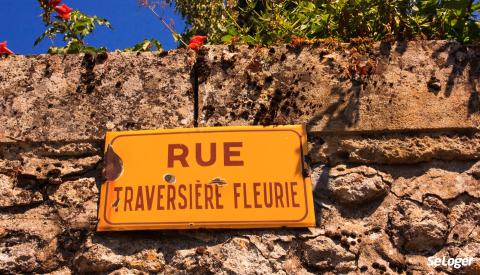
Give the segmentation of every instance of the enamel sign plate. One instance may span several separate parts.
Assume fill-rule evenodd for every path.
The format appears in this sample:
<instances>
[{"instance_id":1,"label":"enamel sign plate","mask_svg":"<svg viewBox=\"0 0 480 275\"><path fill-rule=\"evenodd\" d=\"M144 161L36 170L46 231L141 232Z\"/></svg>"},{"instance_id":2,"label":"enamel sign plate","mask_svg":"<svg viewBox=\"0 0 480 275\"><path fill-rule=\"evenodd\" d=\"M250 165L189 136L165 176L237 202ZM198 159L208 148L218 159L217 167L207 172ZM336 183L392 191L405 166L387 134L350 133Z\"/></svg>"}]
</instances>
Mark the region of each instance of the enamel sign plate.
<instances>
[{"instance_id":1,"label":"enamel sign plate","mask_svg":"<svg viewBox=\"0 0 480 275\"><path fill-rule=\"evenodd\" d=\"M105 153L106 165L105 172L106 182L102 183L98 217L99 217L97 231L159 229L285 227L306 227L315 225L311 182L309 178L303 176L304 166L303 156L306 149L306 132L303 126L275 126L271 127L254 126L250 127L223 127L123 132L107 132Z\"/></svg>"}]
</instances>

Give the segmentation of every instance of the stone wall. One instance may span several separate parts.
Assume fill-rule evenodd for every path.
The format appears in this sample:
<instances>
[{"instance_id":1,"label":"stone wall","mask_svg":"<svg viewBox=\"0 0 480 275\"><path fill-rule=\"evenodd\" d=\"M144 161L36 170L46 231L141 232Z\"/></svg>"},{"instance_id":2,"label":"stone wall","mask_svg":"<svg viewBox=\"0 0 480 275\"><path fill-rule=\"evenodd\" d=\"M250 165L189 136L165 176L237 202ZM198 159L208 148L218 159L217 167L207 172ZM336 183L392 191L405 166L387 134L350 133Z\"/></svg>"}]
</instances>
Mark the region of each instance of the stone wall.
<instances>
[{"instance_id":1,"label":"stone wall","mask_svg":"<svg viewBox=\"0 0 480 275\"><path fill-rule=\"evenodd\" d=\"M0 274L46 273L58 274L85 273L139 274L143 273L192 274L388 274L480 274L480 98L480 49L442 41L427 41L404 43L368 43L340 44L328 40L315 45L258 48L243 46L207 46L198 53L182 50L154 53L111 53L103 55L66 55L12 56L0 60ZM102 182L103 134L108 130L126 130L225 125L307 124L310 146L307 158L315 187L316 229L155 231L95 233L99 186ZM458 270L442 267L435 269L427 265L428 256L477 257L477 264Z\"/></svg>"}]
</instances>

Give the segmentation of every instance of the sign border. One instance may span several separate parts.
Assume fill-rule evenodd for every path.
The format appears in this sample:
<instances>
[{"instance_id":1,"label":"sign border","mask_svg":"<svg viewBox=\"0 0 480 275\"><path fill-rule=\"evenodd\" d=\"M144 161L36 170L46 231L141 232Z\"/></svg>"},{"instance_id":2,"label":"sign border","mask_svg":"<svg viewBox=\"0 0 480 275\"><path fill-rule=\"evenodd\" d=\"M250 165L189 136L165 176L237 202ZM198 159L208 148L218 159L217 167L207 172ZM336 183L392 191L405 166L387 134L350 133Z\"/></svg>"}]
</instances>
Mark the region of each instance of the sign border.
<instances>
[{"instance_id":1,"label":"sign border","mask_svg":"<svg viewBox=\"0 0 480 275\"><path fill-rule=\"evenodd\" d=\"M307 184L302 173L302 179L304 187L304 194L306 211L303 217L297 220L266 220L258 221L260 220L248 221L198 221L192 222L190 221L178 222L179 221L171 222L119 222L121 223L110 222L107 217L107 200L110 181L107 181L105 200L103 215L105 222L110 225L130 225L134 226L151 225L187 225L192 226L206 224L245 224L252 225L270 223L295 223L303 221L308 216L309 210L307 191ZM113 143L119 138L123 137L132 136L159 135L181 134L202 133L213 133L236 132L266 132L264 131L272 132L279 131L295 133L298 137L300 142L301 158L301 170L303 174L305 169L304 150L302 136L296 131L292 129L273 128L269 129L261 128L263 129L227 130L207 130L210 128L207 128L200 130L202 128L196 128L195 130L189 131L184 131L186 130L176 132L175 129L169 129L173 132L157 133L159 132L149 133L125 134L120 134L112 139L109 144L113 147ZM302 129L304 131L303 126Z\"/></svg>"}]
</instances>

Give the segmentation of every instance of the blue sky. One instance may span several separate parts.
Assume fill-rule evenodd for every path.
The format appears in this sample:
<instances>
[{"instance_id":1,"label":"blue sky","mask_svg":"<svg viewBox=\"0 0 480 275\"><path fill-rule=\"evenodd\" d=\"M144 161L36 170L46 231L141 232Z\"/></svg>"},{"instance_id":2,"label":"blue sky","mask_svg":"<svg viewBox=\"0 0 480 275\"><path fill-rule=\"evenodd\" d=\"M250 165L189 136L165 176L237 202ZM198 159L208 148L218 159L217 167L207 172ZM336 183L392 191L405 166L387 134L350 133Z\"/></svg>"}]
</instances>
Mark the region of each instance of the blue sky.
<instances>
[{"instance_id":1,"label":"blue sky","mask_svg":"<svg viewBox=\"0 0 480 275\"><path fill-rule=\"evenodd\" d=\"M148 9L139 6L137 0L63 0L67 5L88 15L96 15L108 19L113 26L112 30L101 27L86 40L88 44L94 46L106 46L110 51L130 47L146 38L155 38L160 41L165 49L177 48L177 44L173 39L171 34ZM48 38L34 48L32 43L45 29L40 17L41 12L37 0L0 0L0 41L8 41L8 47L17 54L34 54L45 53L52 43ZM172 8L168 7L163 14L167 21L174 20L176 32L182 32L186 24L179 14L176 14ZM63 45L60 38L56 46Z\"/></svg>"}]
</instances>

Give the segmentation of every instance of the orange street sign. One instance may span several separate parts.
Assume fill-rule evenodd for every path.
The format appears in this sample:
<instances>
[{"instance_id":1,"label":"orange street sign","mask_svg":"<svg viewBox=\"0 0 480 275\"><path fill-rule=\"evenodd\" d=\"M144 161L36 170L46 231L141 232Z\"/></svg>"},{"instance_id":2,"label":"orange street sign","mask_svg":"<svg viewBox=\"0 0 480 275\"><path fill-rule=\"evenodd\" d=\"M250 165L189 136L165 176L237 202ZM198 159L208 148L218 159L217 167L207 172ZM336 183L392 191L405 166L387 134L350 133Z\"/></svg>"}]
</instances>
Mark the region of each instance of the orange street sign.
<instances>
[{"instance_id":1,"label":"orange street sign","mask_svg":"<svg viewBox=\"0 0 480 275\"><path fill-rule=\"evenodd\" d=\"M252 126L249 127L226 127L118 132L107 132L105 154L106 163L105 172L106 182L102 184L98 216L99 218L97 231L155 229L283 227L306 227L316 225L313 204L312 187L309 177L304 177L305 165L303 159L307 145L306 132L303 126L274 126L270 127Z\"/></svg>"}]
</instances>

